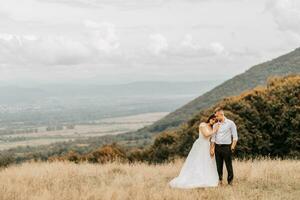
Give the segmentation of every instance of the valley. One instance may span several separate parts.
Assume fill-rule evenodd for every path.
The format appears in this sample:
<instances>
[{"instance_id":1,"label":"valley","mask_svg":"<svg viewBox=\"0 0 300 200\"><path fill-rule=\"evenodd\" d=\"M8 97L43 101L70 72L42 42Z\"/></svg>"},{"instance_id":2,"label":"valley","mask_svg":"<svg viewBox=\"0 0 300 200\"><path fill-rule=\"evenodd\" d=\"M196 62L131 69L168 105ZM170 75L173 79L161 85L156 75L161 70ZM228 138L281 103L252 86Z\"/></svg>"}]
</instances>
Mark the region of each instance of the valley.
<instances>
[{"instance_id":1,"label":"valley","mask_svg":"<svg viewBox=\"0 0 300 200\"><path fill-rule=\"evenodd\" d=\"M169 113L167 112L155 112L151 113L148 113L132 115L121 117L103 118L105 119L95 120L84 123L80 123L71 126L62 124L61 126L52 128L45 126L36 127L30 131L25 132L19 131L15 131L14 133L6 134L2 133L0 141L0 150L3 150L12 148L17 147L45 145L58 142L65 142L72 141L78 139L85 139L89 138L102 136L107 135L114 135L136 130L151 124L155 121L163 117Z\"/></svg>"}]
</instances>

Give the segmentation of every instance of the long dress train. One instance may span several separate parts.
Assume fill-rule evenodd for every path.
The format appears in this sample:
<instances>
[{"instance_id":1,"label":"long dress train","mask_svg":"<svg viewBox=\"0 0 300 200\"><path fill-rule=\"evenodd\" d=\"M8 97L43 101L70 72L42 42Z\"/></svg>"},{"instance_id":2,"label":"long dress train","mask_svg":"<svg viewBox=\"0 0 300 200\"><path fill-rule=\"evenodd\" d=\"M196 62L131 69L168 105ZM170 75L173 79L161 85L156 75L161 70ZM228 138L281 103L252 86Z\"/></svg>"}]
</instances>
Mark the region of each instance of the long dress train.
<instances>
[{"instance_id":1,"label":"long dress train","mask_svg":"<svg viewBox=\"0 0 300 200\"><path fill-rule=\"evenodd\" d=\"M169 183L170 186L174 188L186 188L207 187L214 187L218 185L218 177L215 158L210 156L210 142L208 138L205 138L201 132L199 132L199 136L194 143L184 163L178 176L172 179Z\"/></svg>"}]
</instances>

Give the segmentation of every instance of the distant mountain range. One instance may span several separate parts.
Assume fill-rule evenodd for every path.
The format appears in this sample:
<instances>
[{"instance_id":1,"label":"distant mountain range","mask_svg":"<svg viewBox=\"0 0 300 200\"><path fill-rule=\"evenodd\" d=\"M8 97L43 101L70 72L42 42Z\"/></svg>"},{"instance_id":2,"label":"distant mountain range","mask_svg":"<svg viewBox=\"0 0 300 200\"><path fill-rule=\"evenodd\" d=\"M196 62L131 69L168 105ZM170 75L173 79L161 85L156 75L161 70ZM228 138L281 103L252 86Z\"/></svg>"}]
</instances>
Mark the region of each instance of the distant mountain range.
<instances>
[{"instance_id":1,"label":"distant mountain range","mask_svg":"<svg viewBox=\"0 0 300 200\"><path fill-rule=\"evenodd\" d=\"M208 80L206 81L176 82L151 81L143 82L135 82L124 84L109 85L105 85L73 84L58 84L38 85L34 87L30 87L11 85L0 84L0 103L6 104L19 103L24 103L32 101L37 101L42 98L53 97L74 97L111 96L118 97L135 95L139 96L144 95L148 96L169 95L185 95L201 93L211 89L211 87L220 83L220 80Z\"/></svg>"},{"instance_id":2,"label":"distant mountain range","mask_svg":"<svg viewBox=\"0 0 300 200\"><path fill-rule=\"evenodd\" d=\"M140 134L145 135L154 135L159 132L179 126L182 123L187 121L202 110L208 108L213 105L220 100L225 97L239 94L245 90L251 89L259 85L265 85L268 78L272 76L282 76L290 74L295 74L300 73L300 48L299 48L285 55L281 56L277 58L252 67L243 73L236 76L224 82L213 89L196 98L185 105L172 112L163 118L151 125L143 128L134 133L136 135Z\"/></svg>"},{"instance_id":3,"label":"distant mountain range","mask_svg":"<svg viewBox=\"0 0 300 200\"><path fill-rule=\"evenodd\" d=\"M93 120L98 120L103 118L124 116L144 113L157 112L169 112L183 105L200 94L205 92L222 82L217 80L208 81L178 82L180 81L168 82L158 82L154 81L140 82L136 82L124 84L106 85L82 83L46 84L40 84L35 86L9 85L0 83L0 116L5 122L4 126L14 122L25 122L31 124L46 124L55 121L55 123L70 122L81 122Z\"/></svg>"}]
</instances>

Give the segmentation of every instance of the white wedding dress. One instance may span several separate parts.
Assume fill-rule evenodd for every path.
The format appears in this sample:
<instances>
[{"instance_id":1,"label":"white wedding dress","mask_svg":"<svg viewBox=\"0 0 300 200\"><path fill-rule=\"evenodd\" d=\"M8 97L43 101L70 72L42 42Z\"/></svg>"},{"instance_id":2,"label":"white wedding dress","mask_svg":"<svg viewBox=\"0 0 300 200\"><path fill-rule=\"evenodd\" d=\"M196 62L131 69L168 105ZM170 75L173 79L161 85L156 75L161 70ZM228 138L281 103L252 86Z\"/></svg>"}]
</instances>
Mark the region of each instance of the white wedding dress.
<instances>
[{"instance_id":1,"label":"white wedding dress","mask_svg":"<svg viewBox=\"0 0 300 200\"><path fill-rule=\"evenodd\" d=\"M194 143L181 169L179 176L172 179L169 183L170 186L174 188L186 188L207 187L213 187L218 185L218 177L215 158L210 156L210 145L209 138L204 137L200 131L199 136Z\"/></svg>"}]
</instances>

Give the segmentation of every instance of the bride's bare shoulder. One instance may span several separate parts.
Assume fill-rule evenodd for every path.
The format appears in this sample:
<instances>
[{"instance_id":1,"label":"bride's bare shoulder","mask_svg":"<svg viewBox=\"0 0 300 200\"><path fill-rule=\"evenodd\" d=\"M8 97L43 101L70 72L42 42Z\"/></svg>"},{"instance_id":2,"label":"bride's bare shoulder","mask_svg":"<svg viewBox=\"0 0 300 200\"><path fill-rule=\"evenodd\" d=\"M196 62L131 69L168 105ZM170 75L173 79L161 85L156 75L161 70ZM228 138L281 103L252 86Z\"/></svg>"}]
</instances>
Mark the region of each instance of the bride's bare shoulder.
<instances>
[{"instance_id":1,"label":"bride's bare shoulder","mask_svg":"<svg viewBox=\"0 0 300 200\"><path fill-rule=\"evenodd\" d=\"M199 125L199 127L205 127L207 124L205 122L201 122Z\"/></svg>"}]
</instances>

